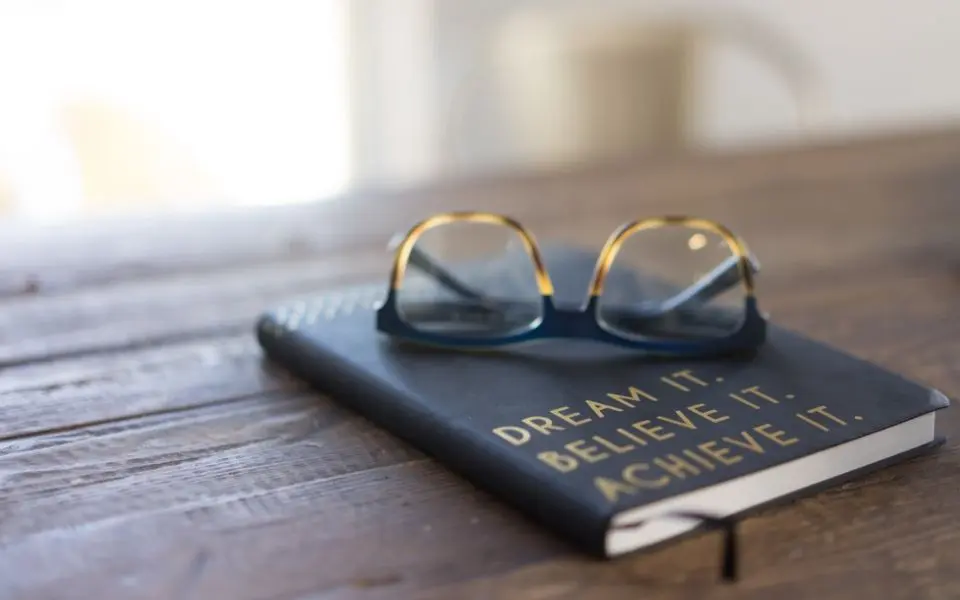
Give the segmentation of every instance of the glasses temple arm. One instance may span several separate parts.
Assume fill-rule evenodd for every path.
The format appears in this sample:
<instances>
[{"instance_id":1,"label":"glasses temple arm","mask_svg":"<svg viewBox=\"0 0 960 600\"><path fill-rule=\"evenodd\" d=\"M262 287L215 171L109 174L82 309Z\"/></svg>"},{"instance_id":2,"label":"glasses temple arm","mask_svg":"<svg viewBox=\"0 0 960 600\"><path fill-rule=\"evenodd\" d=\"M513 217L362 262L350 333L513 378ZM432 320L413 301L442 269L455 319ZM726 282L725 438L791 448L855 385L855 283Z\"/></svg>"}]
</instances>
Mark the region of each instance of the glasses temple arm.
<instances>
[{"instance_id":1,"label":"glasses temple arm","mask_svg":"<svg viewBox=\"0 0 960 600\"><path fill-rule=\"evenodd\" d=\"M433 278L449 291L474 302L481 308L492 311L501 312L505 309L502 302L494 301L491 297L476 290L463 282L443 267L426 252L414 246L409 253L408 265L415 267ZM396 240L391 243L391 248L395 248L400 241Z\"/></svg>"},{"instance_id":2,"label":"glasses temple arm","mask_svg":"<svg viewBox=\"0 0 960 600\"><path fill-rule=\"evenodd\" d=\"M465 284L447 270L441 266L425 252L414 245L409 254L408 265L413 266L433 278L444 287L456 294L469 300L481 301L485 299L484 295ZM391 250L399 243L398 239L391 242Z\"/></svg>"},{"instance_id":3,"label":"glasses temple arm","mask_svg":"<svg viewBox=\"0 0 960 600\"><path fill-rule=\"evenodd\" d=\"M740 282L741 278L739 267L740 258L736 256L731 256L720 264L706 276L662 303L658 308L661 313L670 312L689 304L701 304L719 295ZM747 261L752 273L759 272L759 263L754 257L750 256Z\"/></svg>"}]
</instances>

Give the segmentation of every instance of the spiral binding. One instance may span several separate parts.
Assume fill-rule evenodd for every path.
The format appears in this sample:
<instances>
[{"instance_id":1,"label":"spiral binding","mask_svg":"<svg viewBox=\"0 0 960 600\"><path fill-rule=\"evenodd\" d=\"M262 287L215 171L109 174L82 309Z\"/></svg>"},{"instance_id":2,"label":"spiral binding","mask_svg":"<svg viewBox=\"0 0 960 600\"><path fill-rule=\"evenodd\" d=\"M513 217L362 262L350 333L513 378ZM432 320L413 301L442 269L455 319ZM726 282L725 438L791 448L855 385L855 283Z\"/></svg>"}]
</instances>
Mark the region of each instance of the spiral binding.
<instances>
[{"instance_id":1,"label":"spiral binding","mask_svg":"<svg viewBox=\"0 0 960 600\"><path fill-rule=\"evenodd\" d=\"M291 301L270 311L268 319L264 320L263 331L277 338L301 328L307 327L365 310L375 311L386 295L383 285L365 285L359 287L341 290Z\"/></svg>"}]
</instances>

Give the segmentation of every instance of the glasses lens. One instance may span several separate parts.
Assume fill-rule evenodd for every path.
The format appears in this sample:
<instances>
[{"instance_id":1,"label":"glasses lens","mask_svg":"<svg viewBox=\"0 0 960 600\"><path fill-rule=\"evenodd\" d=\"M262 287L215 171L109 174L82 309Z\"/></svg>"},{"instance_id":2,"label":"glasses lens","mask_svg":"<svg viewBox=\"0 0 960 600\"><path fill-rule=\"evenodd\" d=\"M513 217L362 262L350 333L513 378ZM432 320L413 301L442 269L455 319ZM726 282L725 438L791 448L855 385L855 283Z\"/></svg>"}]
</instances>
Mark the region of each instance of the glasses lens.
<instances>
[{"instance_id":1,"label":"glasses lens","mask_svg":"<svg viewBox=\"0 0 960 600\"><path fill-rule=\"evenodd\" d=\"M524 246L522 237L510 227L494 224L471 222L454 222L429 229L418 238L412 250L408 266L396 298L399 314L403 320L420 331L459 337L494 338L513 335L534 327L542 318L542 300L537 283L535 266Z\"/></svg>"},{"instance_id":2,"label":"glasses lens","mask_svg":"<svg viewBox=\"0 0 960 600\"><path fill-rule=\"evenodd\" d=\"M638 231L625 240L613 263L597 306L600 324L610 331L630 338L685 341L726 337L740 329L745 319L746 294L736 254L723 237L710 231L683 226L667 226Z\"/></svg>"}]
</instances>

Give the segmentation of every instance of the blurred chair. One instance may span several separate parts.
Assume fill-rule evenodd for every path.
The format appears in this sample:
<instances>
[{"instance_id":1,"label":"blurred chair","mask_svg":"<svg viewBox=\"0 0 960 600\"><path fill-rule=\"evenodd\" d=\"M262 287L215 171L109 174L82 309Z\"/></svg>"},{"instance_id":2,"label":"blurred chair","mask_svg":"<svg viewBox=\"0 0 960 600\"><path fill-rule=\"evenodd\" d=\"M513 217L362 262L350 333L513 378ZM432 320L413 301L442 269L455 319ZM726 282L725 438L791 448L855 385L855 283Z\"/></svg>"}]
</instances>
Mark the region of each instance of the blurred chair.
<instances>
[{"instance_id":1,"label":"blurred chair","mask_svg":"<svg viewBox=\"0 0 960 600\"><path fill-rule=\"evenodd\" d=\"M650 148L673 149L685 144L691 70L697 32L683 27L619 21L589 24L563 23L554 18L529 16L509 23L498 43L497 81L503 90L509 124L522 153L532 159L551 162L601 159Z\"/></svg>"},{"instance_id":2,"label":"blurred chair","mask_svg":"<svg viewBox=\"0 0 960 600\"><path fill-rule=\"evenodd\" d=\"M815 70L801 51L757 23L738 15L708 15L676 16L592 11L588 13L539 10L520 12L505 20L490 49L493 76L505 106L506 128L512 149L524 163L565 163L598 160L647 151L673 151L698 144L694 125L697 103L704 102L696 77L705 46L720 39L732 41L773 67L789 91L796 107L796 131L801 134L818 113L817 97L820 92ZM464 86L453 102L467 102L477 92ZM457 123L450 123L448 135L455 137ZM455 146L455 139L447 139L442 145Z\"/></svg>"}]
</instances>

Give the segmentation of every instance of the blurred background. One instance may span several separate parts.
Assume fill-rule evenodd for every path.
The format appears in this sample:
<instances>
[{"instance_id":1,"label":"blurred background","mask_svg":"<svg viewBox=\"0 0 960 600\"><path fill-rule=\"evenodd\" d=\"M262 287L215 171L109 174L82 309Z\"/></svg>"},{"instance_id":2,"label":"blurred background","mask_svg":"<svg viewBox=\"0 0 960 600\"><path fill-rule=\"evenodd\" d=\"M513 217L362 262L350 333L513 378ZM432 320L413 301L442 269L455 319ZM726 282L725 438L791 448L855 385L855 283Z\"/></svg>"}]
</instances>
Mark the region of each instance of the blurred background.
<instances>
[{"instance_id":1,"label":"blurred background","mask_svg":"<svg viewBox=\"0 0 960 600\"><path fill-rule=\"evenodd\" d=\"M171 212L323 200L354 189L405 187L435 180L537 169L556 169L650 153L738 150L955 122L960 116L960 82L951 66L960 52L960 3L943 0L805 0L716 0L695 2L626 0L163 0L0 0L0 219L59 221L135 212Z\"/></svg>"}]
</instances>

